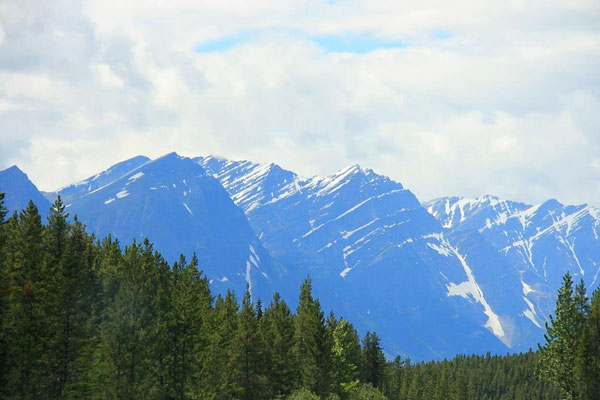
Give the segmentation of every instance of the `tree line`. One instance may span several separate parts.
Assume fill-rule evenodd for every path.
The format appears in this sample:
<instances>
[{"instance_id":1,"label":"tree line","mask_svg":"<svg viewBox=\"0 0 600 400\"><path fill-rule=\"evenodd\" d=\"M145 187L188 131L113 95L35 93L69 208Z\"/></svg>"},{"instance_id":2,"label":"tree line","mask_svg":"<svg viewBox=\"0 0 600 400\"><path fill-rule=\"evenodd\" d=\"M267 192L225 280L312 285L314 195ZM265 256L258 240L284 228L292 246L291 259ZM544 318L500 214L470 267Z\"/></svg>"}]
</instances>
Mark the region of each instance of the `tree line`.
<instances>
[{"instance_id":1,"label":"tree line","mask_svg":"<svg viewBox=\"0 0 600 400\"><path fill-rule=\"evenodd\" d=\"M538 367L563 355L564 346L556 344L566 335L557 328L564 319L557 314L548 330L548 344L539 352L505 356L460 356L448 361L411 364L409 359L386 360L377 333L368 332L361 339L351 322L330 313L326 316L317 299L313 297L310 278L302 284L295 313L277 293L266 306L258 299L253 302L248 289L240 302L233 292L214 296L210 291L208 278L201 273L195 256L188 261L182 256L173 265L166 262L147 239L124 246L110 236L100 240L86 233L85 225L75 217L71 220L59 196L53 204L45 224L32 201L22 212L8 216L3 205L4 194L0 193L0 397L8 399L390 399L558 399L565 392L561 384L564 373ZM577 361L584 357L597 363L592 367L579 361L572 362L572 370L589 378L598 364L598 296L596 292L590 305L573 307L586 316L576 320L578 335L576 341ZM580 396L584 379L579 377L569 393Z\"/></svg>"}]
</instances>

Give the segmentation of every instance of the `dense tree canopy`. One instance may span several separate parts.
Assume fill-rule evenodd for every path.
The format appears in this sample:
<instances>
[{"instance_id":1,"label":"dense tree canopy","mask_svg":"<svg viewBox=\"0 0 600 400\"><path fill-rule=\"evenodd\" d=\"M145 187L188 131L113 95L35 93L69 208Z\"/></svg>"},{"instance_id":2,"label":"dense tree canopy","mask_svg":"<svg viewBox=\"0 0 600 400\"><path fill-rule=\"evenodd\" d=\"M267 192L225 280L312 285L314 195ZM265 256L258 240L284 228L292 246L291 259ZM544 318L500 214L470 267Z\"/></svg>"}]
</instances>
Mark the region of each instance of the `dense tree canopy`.
<instances>
[{"instance_id":1,"label":"dense tree canopy","mask_svg":"<svg viewBox=\"0 0 600 400\"><path fill-rule=\"evenodd\" d=\"M295 315L277 293L265 308L246 291L240 303L232 292L214 297L194 255L189 262L183 256L170 266L147 239L124 246L111 236L101 240L87 234L83 224L70 216L60 198L54 202L45 225L34 203L8 218L0 192L0 398L13 399L359 399L557 399L565 393L574 398L597 399L600 382L600 295L596 291L590 304L581 286L574 289L568 275L559 295L556 316L549 321L546 345L537 353L503 356L460 356L448 361L413 364L407 359L386 360L377 333L369 332L361 339L351 322L331 314L326 318L318 300L313 297L310 277L302 285ZM542 380L535 374L537 364Z\"/></svg>"}]
</instances>

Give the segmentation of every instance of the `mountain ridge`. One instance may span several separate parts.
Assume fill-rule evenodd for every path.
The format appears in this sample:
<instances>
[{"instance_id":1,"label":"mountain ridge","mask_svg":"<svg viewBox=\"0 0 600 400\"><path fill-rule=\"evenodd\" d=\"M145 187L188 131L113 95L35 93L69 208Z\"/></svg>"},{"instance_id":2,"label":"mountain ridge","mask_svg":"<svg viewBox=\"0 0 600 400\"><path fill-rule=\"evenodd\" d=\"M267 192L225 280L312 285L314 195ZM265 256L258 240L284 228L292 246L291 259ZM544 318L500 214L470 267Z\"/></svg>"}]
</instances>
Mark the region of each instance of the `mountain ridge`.
<instances>
[{"instance_id":1,"label":"mountain ridge","mask_svg":"<svg viewBox=\"0 0 600 400\"><path fill-rule=\"evenodd\" d=\"M590 205L566 206L553 199L534 206L486 195L471 199L463 197L444 197L423 203L399 182L355 163L326 176L303 177L274 163L262 164L210 156L189 158L170 153L153 161L142 155L128 159L82 181L56 191L69 200L69 212L79 213L97 234L116 233L127 241L148 233L166 255L175 259L180 248L202 252L205 269L218 289L234 288L238 294L249 284L255 295L266 300L277 289L290 304L295 304L295 288L309 274L313 279L314 289L325 307L356 322L359 332L376 329L387 352L422 359L449 357L459 353L525 351L541 339L545 318L553 308L557 286L566 270L585 278L589 290L598 285L600 250L600 212ZM179 231L171 226L178 220ZM160 211L170 215L162 219Z\"/></svg>"}]
</instances>

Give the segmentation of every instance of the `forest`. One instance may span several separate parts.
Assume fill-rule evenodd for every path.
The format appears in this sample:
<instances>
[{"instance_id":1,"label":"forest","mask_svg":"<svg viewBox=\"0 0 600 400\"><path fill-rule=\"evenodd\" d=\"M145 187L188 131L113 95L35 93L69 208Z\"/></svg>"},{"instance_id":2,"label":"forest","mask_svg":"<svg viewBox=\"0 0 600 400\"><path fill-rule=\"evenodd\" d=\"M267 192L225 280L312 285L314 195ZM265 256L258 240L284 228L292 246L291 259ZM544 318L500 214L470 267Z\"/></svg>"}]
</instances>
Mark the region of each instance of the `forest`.
<instances>
[{"instance_id":1,"label":"forest","mask_svg":"<svg viewBox=\"0 0 600 400\"><path fill-rule=\"evenodd\" d=\"M545 342L534 351L522 354L458 356L451 360L412 363L407 357L387 358L376 332L366 332L361 338L351 322L321 309L320 301L313 297L310 277L303 282L295 311L277 294L271 299L253 301L248 290L239 299L233 292L215 296L194 255L189 261L182 257L170 266L148 240L124 245L114 237L98 238L86 233L85 223L69 215L59 196L53 205L45 222L32 202L21 212L8 216L0 192L0 398L9 399L441 399L600 399L600 290L596 290L589 300L582 283L575 285L570 274L565 275L554 312L546 326Z\"/></svg>"}]
</instances>

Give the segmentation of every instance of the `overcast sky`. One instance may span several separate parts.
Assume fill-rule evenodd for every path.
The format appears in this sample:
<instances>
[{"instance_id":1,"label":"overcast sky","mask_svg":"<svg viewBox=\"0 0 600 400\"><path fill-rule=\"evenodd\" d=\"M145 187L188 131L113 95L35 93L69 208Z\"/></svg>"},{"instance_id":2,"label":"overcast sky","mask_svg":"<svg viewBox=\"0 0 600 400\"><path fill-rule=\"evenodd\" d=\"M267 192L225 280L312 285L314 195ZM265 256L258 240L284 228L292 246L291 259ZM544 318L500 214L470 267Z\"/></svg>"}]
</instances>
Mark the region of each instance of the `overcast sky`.
<instances>
[{"instance_id":1,"label":"overcast sky","mask_svg":"<svg viewBox=\"0 0 600 400\"><path fill-rule=\"evenodd\" d=\"M115 163L141 153L153 158L172 151L189 156L214 154L233 159L273 162L304 175L326 175L355 162L401 182L423 200L446 195L476 196L488 193L532 203L555 197L565 203L589 203L600 206L600 2L596 0L458 1L382 0L138 0L45 1L0 0L0 170L17 163L41 190L52 190L91 175Z\"/></svg>"}]
</instances>

